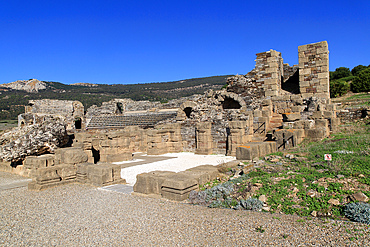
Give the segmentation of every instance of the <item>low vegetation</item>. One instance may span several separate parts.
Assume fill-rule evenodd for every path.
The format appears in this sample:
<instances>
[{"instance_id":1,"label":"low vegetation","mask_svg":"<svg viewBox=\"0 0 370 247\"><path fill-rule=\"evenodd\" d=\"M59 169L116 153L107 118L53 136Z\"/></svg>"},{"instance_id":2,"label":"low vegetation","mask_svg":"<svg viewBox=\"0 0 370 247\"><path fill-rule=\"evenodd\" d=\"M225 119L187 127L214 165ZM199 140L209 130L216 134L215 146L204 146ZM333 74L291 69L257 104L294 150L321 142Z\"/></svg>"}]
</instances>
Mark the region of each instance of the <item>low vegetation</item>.
<instances>
[{"instance_id":1,"label":"low vegetation","mask_svg":"<svg viewBox=\"0 0 370 247\"><path fill-rule=\"evenodd\" d=\"M258 210L263 210L271 212L279 212L287 214L296 214L302 216L309 216L341 218L346 217L350 219L364 223L368 223L370 218L370 205L366 203L358 203L354 195L360 193L370 198L370 125L361 123L342 126L342 131L321 142L310 143L306 142L295 149L270 155L257 162L259 167L247 173L240 175L245 164L241 164L237 167L229 170L225 170L225 177L201 186L201 193L205 193L205 205L212 207ZM325 154L332 154L332 161L324 160Z\"/></svg>"}]
</instances>

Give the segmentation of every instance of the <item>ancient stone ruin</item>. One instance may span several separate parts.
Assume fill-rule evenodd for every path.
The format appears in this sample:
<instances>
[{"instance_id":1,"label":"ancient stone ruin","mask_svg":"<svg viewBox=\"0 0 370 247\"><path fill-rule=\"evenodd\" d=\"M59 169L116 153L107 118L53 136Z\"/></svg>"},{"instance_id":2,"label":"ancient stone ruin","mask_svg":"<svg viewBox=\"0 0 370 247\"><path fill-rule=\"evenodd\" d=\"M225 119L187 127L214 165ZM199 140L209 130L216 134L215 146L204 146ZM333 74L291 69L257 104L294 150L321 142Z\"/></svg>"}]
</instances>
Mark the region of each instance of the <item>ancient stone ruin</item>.
<instances>
[{"instance_id":1,"label":"ancient stone ruin","mask_svg":"<svg viewBox=\"0 0 370 247\"><path fill-rule=\"evenodd\" d=\"M52 120L64 122L70 138L71 147L65 148L60 144L57 149L53 148L46 149L48 154L41 155L42 146L38 148L38 152L33 152L16 160L3 158L1 165L2 170L13 171L34 178L29 189L41 189L60 184L77 181L97 185L103 185L123 182L119 174L120 166L111 162L130 160L134 152L142 152L153 155L184 151L199 154L221 154L235 156L240 160L249 160L300 144L305 138L320 140L326 137L337 128L340 121L337 116L336 105L331 104L329 92L329 76L328 43L324 41L298 47L299 65L290 66L284 63L280 52L272 50L257 54L255 69L244 75L238 75L228 78L227 88L217 91L208 91L202 95L196 95L171 101L167 103L118 99L103 103L101 107L93 106L86 110L85 115L83 106L79 101L43 100L30 101L24 113L19 116L19 129ZM217 168L206 166L179 173L165 172L154 172L139 175L134 190L141 193L154 193L173 200L183 200L188 196L189 192L200 184L212 180L217 174ZM10 166L13 161L18 161L17 167Z\"/></svg>"}]
</instances>

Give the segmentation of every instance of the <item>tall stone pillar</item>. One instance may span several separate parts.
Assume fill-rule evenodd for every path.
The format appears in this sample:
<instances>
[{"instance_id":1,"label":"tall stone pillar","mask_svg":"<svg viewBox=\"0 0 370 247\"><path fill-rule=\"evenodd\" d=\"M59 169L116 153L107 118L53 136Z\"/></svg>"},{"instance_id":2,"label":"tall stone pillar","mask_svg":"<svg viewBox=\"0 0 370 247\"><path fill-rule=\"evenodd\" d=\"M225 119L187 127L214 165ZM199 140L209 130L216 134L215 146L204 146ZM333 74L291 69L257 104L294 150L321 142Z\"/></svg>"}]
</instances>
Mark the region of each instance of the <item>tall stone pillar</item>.
<instances>
[{"instance_id":1,"label":"tall stone pillar","mask_svg":"<svg viewBox=\"0 0 370 247\"><path fill-rule=\"evenodd\" d=\"M262 89L264 90L265 96L277 96L280 94L281 86L281 82L283 74L283 60L281 56L281 53L274 50L271 50L266 52L256 54L257 56L256 60L256 65L254 71L256 74L256 83L261 85Z\"/></svg>"},{"instance_id":2,"label":"tall stone pillar","mask_svg":"<svg viewBox=\"0 0 370 247\"><path fill-rule=\"evenodd\" d=\"M329 56L328 45L326 41L321 41L323 42L314 43L298 47L299 63L299 84L300 92L304 98L308 98L314 96L319 98L323 98L330 99L329 82Z\"/></svg>"},{"instance_id":3,"label":"tall stone pillar","mask_svg":"<svg viewBox=\"0 0 370 247\"><path fill-rule=\"evenodd\" d=\"M196 149L195 154L202 154L207 155L212 154L213 148L212 146L213 144L211 132L211 123L207 122L203 123L198 123L196 127Z\"/></svg>"}]
</instances>

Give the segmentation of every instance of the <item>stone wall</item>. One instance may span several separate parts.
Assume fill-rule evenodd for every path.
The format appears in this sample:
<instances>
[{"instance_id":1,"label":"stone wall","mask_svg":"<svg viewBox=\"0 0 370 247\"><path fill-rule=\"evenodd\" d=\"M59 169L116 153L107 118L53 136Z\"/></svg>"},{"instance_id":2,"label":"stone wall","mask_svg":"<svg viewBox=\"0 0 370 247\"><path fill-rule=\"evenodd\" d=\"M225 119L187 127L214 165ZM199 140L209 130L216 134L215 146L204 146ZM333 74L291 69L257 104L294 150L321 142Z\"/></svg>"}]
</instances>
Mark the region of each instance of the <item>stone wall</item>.
<instances>
[{"instance_id":1,"label":"stone wall","mask_svg":"<svg viewBox=\"0 0 370 247\"><path fill-rule=\"evenodd\" d=\"M82 103L78 101L60 100L42 99L44 100L30 100L29 105L25 107L25 114L21 114L18 118L18 123L19 127L25 126L30 124L41 123L46 120L52 118L57 118L62 119L66 124L67 129L76 129L76 122L80 122L78 128L84 128L84 117L85 119L84 111L84 107ZM30 120L33 118L33 121Z\"/></svg>"},{"instance_id":2,"label":"stone wall","mask_svg":"<svg viewBox=\"0 0 370 247\"><path fill-rule=\"evenodd\" d=\"M256 71L256 82L261 83L261 87L263 88L265 96L275 96L280 94L281 85L281 81L283 74L283 60L281 56L281 53L274 50L271 50L266 52L255 54L257 55L255 73Z\"/></svg>"},{"instance_id":3,"label":"stone wall","mask_svg":"<svg viewBox=\"0 0 370 247\"><path fill-rule=\"evenodd\" d=\"M299 65L299 82L300 92L304 98L308 98L313 96L325 98L330 99L329 82L329 56L328 45L326 41L304 45L298 47Z\"/></svg>"}]
</instances>

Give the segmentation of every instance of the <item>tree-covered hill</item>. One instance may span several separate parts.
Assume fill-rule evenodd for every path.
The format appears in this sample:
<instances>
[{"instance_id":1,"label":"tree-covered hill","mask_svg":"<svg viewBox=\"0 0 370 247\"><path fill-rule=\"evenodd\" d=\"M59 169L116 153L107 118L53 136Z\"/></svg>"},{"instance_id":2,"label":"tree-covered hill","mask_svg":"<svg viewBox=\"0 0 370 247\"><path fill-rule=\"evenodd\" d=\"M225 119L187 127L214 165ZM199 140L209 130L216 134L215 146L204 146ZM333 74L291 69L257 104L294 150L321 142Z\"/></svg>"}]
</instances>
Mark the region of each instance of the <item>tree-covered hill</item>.
<instances>
[{"instance_id":1,"label":"tree-covered hill","mask_svg":"<svg viewBox=\"0 0 370 247\"><path fill-rule=\"evenodd\" d=\"M188 79L179 81L141 84L130 84L126 85L122 84L109 85L103 84L68 85L58 82L44 82L48 85L46 89L34 93L21 90L16 90L3 87L0 83L0 120L7 119L16 119L18 115L24 112L24 106L27 105L29 100L43 99L77 100L82 102L86 109L92 105L97 105L115 98L130 98L134 100L145 100L165 102L172 99L189 96L195 94L201 94L210 89L219 89L226 84L226 80L230 75L216 76L209 77Z\"/></svg>"}]
</instances>

